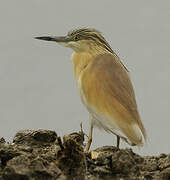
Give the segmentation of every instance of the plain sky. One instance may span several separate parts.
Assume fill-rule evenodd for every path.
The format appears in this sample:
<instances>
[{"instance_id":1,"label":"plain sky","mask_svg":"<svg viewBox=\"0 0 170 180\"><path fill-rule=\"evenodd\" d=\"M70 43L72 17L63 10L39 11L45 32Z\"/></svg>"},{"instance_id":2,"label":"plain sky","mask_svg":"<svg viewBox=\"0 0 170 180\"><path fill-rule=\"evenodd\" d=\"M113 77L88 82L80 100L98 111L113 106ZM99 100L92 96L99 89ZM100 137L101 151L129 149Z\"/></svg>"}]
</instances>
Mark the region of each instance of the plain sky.
<instances>
[{"instance_id":1,"label":"plain sky","mask_svg":"<svg viewBox=\"0 0 170 180\"><path fill-rule=\"evenodd\" d=\"M143 122L147 130L148 140L147 144L141 149L133 148L134 151L141 154L148 155L170 152L170 119L169 115L170 111L170 0L127 0L60 0L0 0L0 137L4 137L8 140L12 140L12 138L18 130L29 129L48 129L55 130L59 136L80 130L80 122L83 122L83 129L88 135L89 123L89 116L87 111L81 103L75 83L71 59L72 50L62 47L55 43L35 40L33 37L47 35L64 35L69 31L75 28L84 27L92 27L101 31L112 47L121 59L124 64L128 67L135 90L139 111ZM94 134L92 149L105 145L116 145L116 139L114 135L95 129ZM121 143L121 148L130 147L126 143Z\"/></svg>"}]
</instances>

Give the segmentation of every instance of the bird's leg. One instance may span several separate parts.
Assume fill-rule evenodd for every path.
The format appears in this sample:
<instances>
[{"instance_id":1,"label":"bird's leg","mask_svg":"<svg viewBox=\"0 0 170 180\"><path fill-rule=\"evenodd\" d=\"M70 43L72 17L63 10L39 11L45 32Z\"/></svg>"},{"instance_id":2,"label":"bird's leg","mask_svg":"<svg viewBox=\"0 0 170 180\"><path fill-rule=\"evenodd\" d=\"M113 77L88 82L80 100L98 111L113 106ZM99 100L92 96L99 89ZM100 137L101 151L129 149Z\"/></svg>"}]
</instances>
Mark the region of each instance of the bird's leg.
<instances>
[{"instance_id":1,"label":"bird's leg","mask_svg":"<svg viewBox=\"0 0 170 180\"><path fill-rule=\"evenodd\" d=\"M87 153L90 147L92 142L92 137L93 129L92 116L90 119L90 129L88 138L88 142L86 146L86 151Z\"/></svg>"},{"instance_id":2,"label":"bird's leg","mask_svg":"<svg viewBox=\"0 0 170 180\"><path fill-rule=\"evenodd\" d=\"M117 134L117 148L119 149L120 142L120 138Z\"/></svg>"}]
</instances>

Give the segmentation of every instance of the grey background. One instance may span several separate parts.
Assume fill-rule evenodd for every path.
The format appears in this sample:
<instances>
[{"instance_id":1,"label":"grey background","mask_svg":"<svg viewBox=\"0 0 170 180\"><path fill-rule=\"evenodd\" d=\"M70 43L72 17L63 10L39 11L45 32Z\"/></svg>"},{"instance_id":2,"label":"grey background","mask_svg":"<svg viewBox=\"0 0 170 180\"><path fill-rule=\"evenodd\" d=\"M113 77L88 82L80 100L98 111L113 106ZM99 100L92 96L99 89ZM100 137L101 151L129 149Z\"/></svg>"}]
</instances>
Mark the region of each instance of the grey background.
<instances>
[{"instance_id":1,"label":"grey background","mask_svg":"<svg viewBox=\"0 0 170 180\"><path fill-rule=\"evenodd\" d=\"M60 135L80 130L80 122L83 122L84 131L88 133L89 124L87 111L81 103L75 83L71 59L72 50L60 46L54 43L39 41L32 38L36 36L47 35L64 35L70 30L78 27L87 26L93 27L101 31L112 47L119 56L130 71L130 75L132 79L142 120L147 130L148 138L147 144L142 149L134 148L134 151L141 154L151 154L168 153L170 149L170 143L169 139L170 133L170 122L169 118L170 104L170 82L169 78L170 74L170 40L169 36L170 32L170 1L145 0L141 1L137 0L88 0L84 1L80 0L20 0L0 0L0 135L11 141L17 130L26 129L37 129L41 128L54 130ZM115 144L115 136L95 129L92 149L104 145L111 145ZM121 147L129 147L127 144L121 143Z\"/></svg>"}]
</instances>

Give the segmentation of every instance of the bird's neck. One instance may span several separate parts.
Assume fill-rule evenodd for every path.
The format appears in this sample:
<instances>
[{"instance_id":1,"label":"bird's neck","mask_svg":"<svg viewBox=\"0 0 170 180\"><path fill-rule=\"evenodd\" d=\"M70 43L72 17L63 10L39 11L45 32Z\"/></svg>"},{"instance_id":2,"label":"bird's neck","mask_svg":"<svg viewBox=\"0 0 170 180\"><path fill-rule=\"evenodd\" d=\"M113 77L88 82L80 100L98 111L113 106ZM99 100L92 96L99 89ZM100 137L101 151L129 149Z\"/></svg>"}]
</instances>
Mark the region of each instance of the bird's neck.
<instances>
[{"instance_id":1,"label":"bird's neck","mask_svg":"<svg viewBox=\"0 0 170 180\"><path fill-rule=\"evenodd\" d=\"M88 52L74 52L72 55L72 61L73 65L76 78L77 81L81 73L95 57L96 55L97 57L97 54L93 54Z\"/></svg>"},{"instance_id":2,"label":"bird's neck","mask_svg":"<svg viewBox=\"0 0 170 180\"><path fill-rule=\"evenodd\" d=\"M74 67L75 77L76 75L76 79L77 81L79 77L81 72L88 66L88 64L94 60L96 56L107 53L111 53L112 54L111 52L101 46L96 45L94 44L92 45L88 44L88 46L84 46L87 48L82 48L85 50L80 49L73 52L72 57L72 62Z\"/></svg>"}]
</instances>

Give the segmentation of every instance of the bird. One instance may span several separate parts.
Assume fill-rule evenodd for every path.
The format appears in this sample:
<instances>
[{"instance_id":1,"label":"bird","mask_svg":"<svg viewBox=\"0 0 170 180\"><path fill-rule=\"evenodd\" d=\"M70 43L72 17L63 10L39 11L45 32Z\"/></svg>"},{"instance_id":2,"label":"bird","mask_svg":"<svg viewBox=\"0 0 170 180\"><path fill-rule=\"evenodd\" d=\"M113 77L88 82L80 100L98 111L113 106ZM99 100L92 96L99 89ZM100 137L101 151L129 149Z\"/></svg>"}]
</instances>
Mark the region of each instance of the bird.
<instances>
[{"instance_id":1,"label":"bird","mask_svg":"<svg viewBox=\"0 0 170 180\"><path fill-rule=\"evenodd\" d=\"M146 131L140 117L136 101L134 89L130 78L128 70L114 51L104 37L101 32L93 28L87 27L81 27L83 28L74 29L68 32L66 36L45 36L35 37L36 39L48 41L53 41L60 44L73 50L72 59L76 82L81 100L87 109L90 115L90 128L87 142L85 151L88 152L90 148L92 141L93 129L96 125L99 129L103 129L107 132L116 135L117 139L117 148L119 148L120 143L120 139L124 141L128 144L132 146L136 146L141 147L146 140Z\"/></svg>"}]
</instances>

